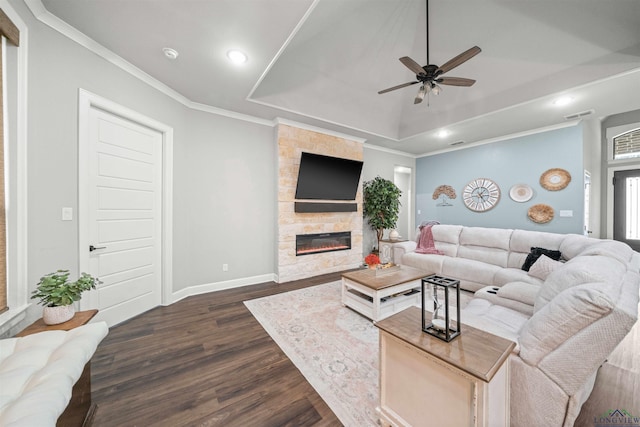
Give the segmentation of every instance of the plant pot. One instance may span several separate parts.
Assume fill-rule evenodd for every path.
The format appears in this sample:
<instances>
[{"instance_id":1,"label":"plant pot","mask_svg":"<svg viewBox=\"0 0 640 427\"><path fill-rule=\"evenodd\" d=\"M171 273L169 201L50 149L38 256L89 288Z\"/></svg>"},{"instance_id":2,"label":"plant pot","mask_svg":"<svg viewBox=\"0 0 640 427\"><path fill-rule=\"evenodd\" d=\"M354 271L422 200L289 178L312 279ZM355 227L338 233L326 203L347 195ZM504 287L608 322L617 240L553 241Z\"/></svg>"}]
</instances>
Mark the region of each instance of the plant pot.
<instances>
[{"instance_id":1,"label":"plant pot","mask_svg":"<svg viewBox=\"0 0 640 427\"><path fill-rule=\"evenodd\" d=\"M75 314L75 308L73 304L65 306L55 306L53 307L45 306L43 312L43 320L45 324L49 325L53 325L63 323L73 318Z\"/></svg>"}]
</instances>

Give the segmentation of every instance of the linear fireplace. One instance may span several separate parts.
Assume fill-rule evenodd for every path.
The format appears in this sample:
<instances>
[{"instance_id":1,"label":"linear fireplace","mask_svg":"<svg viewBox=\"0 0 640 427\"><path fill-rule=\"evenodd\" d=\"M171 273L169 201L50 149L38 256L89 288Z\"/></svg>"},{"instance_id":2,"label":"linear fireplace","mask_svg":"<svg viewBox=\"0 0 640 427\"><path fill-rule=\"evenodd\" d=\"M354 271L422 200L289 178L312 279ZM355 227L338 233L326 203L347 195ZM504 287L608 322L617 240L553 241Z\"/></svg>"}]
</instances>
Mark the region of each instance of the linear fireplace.
<instances>
[{"instance_id":1,"label":"linear fireplace","mask_svg":"<svg viewBox=\"0 0 640 427\"><path fill-rule=\"evenodd\" d=\"M306 255L320 253L335 251L347 250L351 249L351 232L335 232L333 233L307 234L301 235L296 235L296 256Z\"/></svg>"}]
</instances>

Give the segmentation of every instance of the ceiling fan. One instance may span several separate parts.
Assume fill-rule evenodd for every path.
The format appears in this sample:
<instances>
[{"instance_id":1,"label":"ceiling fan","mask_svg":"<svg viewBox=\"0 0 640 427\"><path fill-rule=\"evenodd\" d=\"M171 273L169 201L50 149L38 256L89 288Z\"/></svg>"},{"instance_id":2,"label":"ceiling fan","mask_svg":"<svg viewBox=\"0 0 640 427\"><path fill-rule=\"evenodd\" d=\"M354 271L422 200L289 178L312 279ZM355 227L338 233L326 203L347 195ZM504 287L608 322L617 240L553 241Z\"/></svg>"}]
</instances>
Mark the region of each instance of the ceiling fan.
<instances>
[{"instance_id":1,"label":"ceiling fan","mask_svg":"<svg viewBox=\"0 0 640 427\"><path fill-rule=\"evenodd\" d=\"M419 91L413 103L418 104L422 102L426 94L431 93L438 95L442 90L440 84L445 85L469 87L475 83L475 80L466 78L454 77L442 77L442 75L467 61L482 51L477 45L462 53L440 66L429 64L429 7L428 0L426 0L426 27L427 65L421 66L415 61L407 56L399 58L400 62L416 74L416 81L409 82L385 89L378 92L378 94L383 94L395 90L416 84L421 83Z\"/></svg>"}]
</instances>

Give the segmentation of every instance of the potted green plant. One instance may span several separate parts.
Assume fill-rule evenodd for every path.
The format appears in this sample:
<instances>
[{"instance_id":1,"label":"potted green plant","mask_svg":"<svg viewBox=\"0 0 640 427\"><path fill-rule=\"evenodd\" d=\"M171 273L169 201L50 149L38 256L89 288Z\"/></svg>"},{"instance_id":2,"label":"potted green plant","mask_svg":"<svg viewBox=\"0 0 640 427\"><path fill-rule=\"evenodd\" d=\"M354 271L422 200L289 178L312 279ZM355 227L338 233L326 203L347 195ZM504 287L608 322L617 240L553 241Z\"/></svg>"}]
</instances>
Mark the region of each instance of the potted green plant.
<instances>
[{"instance_id":1,"label":"potted green plant","mask_svg":"<svg viewBox=\"0 0 640 427\"><path fill-rule=\"evenodd\" d=\"M102 282L98 279L86 273L82 273L78 280L72 282L68 280L70 274L68 270L59 270L53 273L50 273L42 277L38 283L36 289L32 293L31 299L40 299L39 304L44 305L43 316L43 320L45 324L51 325L65 322L73 318L75 311L74 302L80 300L82 292L94 289Z\"/></svg>"},{"instance_id":2,"label":"potted green plant","mask_svg":"<svg viewBox=\"0 0 640 427\"><path fill-rule=\"evenodd\" d=\"M365 218L368 218L368 223L377 233L377 241L381 240L383 235L384 229L395 229L401 204L400 199L402 192L394 183L378 176L372 180L363 182L363 213Z\"/></svg>"}]
</instances>

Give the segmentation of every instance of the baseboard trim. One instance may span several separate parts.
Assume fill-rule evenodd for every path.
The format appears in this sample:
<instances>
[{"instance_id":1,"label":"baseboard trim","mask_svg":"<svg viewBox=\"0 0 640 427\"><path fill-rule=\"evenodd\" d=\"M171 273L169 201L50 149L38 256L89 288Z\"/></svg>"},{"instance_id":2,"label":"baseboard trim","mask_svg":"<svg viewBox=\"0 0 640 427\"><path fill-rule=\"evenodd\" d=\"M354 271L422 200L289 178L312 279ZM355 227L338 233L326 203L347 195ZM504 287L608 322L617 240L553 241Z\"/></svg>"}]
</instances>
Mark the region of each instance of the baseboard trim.
<instances>
[{"instance_id":1,"label":"baseboard trim","mask_svg":"<svg viewBox=\"0 0 640 427\"><path fill-rule=\"evenodd\" d=\"M180 290L172 294L168 305L172 304L190 296L229 289L269 282L277 282L277 276L274 274L265 274L262 275L236 279L226 281L210 283L192 286Z\"/></svg>"}]
</instances>

